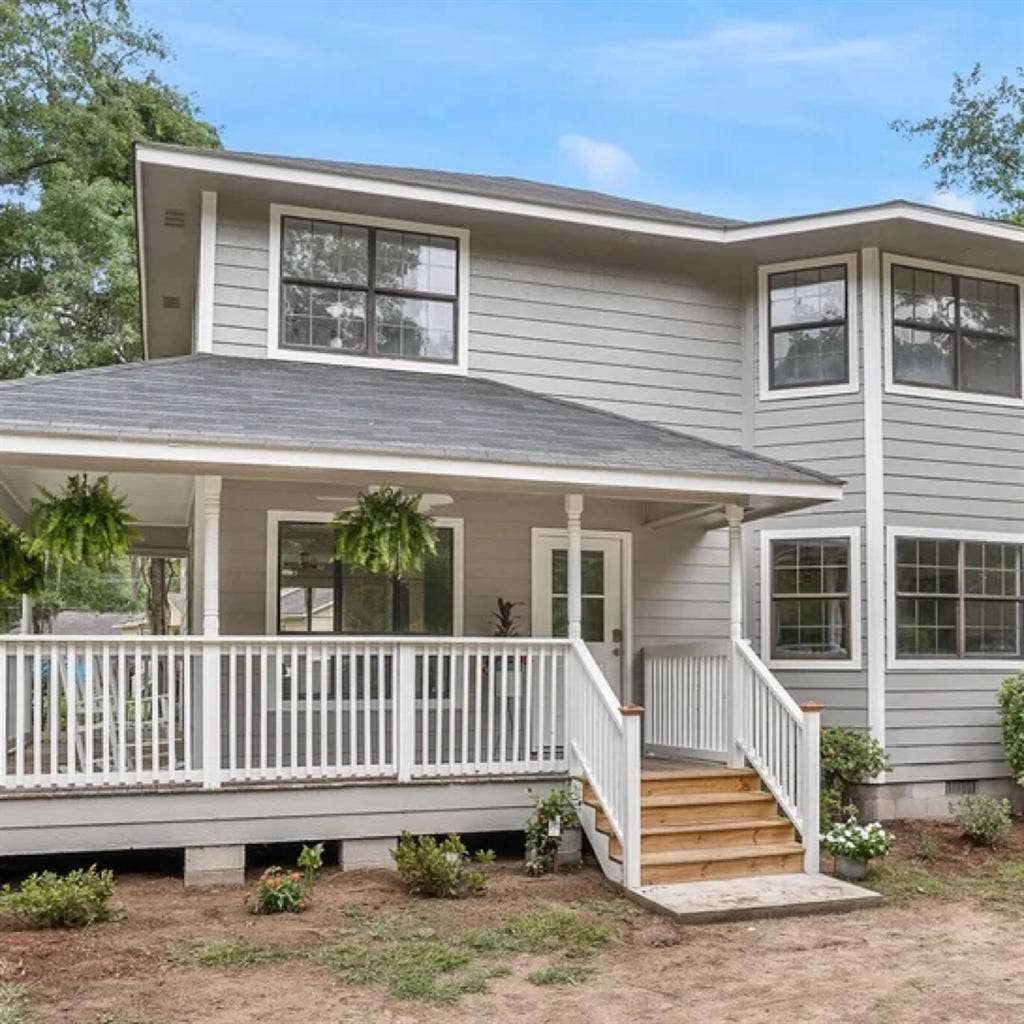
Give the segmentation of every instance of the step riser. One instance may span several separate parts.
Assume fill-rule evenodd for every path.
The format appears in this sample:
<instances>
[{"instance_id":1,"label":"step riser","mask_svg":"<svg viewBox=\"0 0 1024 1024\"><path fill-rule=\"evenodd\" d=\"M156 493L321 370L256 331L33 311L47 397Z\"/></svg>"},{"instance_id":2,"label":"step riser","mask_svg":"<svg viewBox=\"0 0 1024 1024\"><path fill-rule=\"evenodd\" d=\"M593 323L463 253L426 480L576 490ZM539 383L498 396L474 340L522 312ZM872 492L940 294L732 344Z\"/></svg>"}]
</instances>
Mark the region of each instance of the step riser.
<instances>
[{"instance_id":1,"label":"step riser","mask_svg":"<svg viewBox=\"0 0 1024 1024\"><path fill-rule=\"evenodd\" d=\"M803 856L800 852L791 854L760 857L746 857L732 861L699 862L690 864L673 864L643 867L641 875L642 884L660 884L745 877L768 874L800 873L803 868Z\"/></svg>"},{"instance_id":2,"label":"step riser","mask_svg":"<svg viewBox=\"0 0 1024 1024\"><path fill-rule=\"evenodd\" d=\"M741 812L743 818L770 821L779 818L776 804L771 800L746 803L739 812L736 804L729 803L698 805L685 805L643 808L641 815L642 827L652 827L696 824L727 821L736 819Z\"/></svg>"},{"instance_id":3,"label":"step riser","mask_svg":"<svg viewBox=\"0 0 1024 1024\"><path fill-rule=\"evenodd\" d=\"M641 781L641 796L670 794L685 795L720 793L755 792L761 789L760 780L756 775L740 775L731 777L700 777L686 778L646 779Z\"/></svg>"},{"instance_id":4,"label":"step riser","mask_svg":"<svg viewBox=\"0 0 1024 1024\"><path fill-rule=\"evenodd\" d=\"M745 826L732 829L678 834L655 835L642 837L642 853L648 853L702 849L716 849L762 845L777 845L796 841L795 831L789 822L781 821L777 824L767 823L763 826ZM610 854L617 859L622 857L621 845L616 837L610 836Z\"/></svg>"}]
</instances>

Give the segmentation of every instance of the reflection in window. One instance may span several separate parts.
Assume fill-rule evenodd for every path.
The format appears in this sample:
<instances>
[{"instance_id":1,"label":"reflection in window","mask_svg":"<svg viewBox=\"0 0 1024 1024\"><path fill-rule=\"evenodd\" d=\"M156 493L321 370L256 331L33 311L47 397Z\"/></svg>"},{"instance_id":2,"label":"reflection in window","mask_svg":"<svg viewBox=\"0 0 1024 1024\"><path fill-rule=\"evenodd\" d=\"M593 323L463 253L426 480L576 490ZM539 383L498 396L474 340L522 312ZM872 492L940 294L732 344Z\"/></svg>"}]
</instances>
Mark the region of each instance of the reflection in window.
<instances>
[{"instance_id":1,"label":"reflection in window","mask_svg":"<svg viewBox=\"0 0 1024 1024\"><path fill-rule=\"evenodd\" d=\"M335 538L330 523L281 523L279 531L278 631L307 633L404 634L453 635L453 530L438 527L438 551L427 560L423 572L395 581L389 577L331 561Z\"/></svg>"},{"instance_id":2,"label":"reflection in window","mask_svg":"<svg viewBox=\"0 0 1024 1024\"><path fill-rule=\"evenodd\" d=\"M1012 284L899 265L892 266L893 374L894 382L969 392L1009 396L1021 396L1019 288Z\"/></svg>"},{"instance_id":3,"label":"reflection in window","mask_svg":"<svg viewBox=\"0 0 1024 1024\"><path fill-rule=\"evenodd\" d=\"M769 303L768 325L769 385L772 389L848 382L848 333L847 274L845 265L801 269L771 274L768 279Z\"/></svg>"},{"instance_id":4,"label":"reflection in window","mask_svg":"<svg viewBox=\"0 0 1024 1024\"><path fill-rule=\"evenodd\" d=\"M284 348L451 362L456 358L456 325L458 245L455 239L284 216L281 234L281 343Z\"/></svg>"}]
</instances>

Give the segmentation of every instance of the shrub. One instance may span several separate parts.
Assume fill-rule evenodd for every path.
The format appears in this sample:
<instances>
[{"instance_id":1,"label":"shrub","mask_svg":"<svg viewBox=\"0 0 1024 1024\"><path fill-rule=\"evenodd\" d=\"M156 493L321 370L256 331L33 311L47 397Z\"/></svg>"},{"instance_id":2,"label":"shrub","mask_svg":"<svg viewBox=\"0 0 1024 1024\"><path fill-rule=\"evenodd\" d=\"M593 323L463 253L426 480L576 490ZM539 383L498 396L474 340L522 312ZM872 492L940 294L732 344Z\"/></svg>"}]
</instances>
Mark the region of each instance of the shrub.
<instances>
[{"instance_id":1,"label":"shrub","mask_svg":"<svg viewBox=\"0 0 1024 1024\"><path fill-rule=\"evenodd\" d=\"M322 842L311 846L304 845L297 859L297 866L303 873L307 886L311 890L323 865L324 844Z\"/></svg>"},{"instance_id":2,"label":"shrub","mask_svg":"<svg viewBox=\"0 0 1024 1024\"><path fill-rule=\"evenodd\" d=\"M112 871L99 871L93 866L86 870L78 869L63 875L48 871L31 875L16 888L5 886L0 897L0 906L16 917L28 923L42 927L72 927L88 925L109 919L112 912L110 904L114 886Z\"/></svg>"},{"instance_id":3,"label":"shrub","mask_svg":"<svg viewBox=\"0 0 1024 1024\"><path fill-rule=\"evenodd\" d=\"M849 817L852 807L851 788L892 769L884 748L866 731L832 727L822 730L820 752L821 780L821 824L824 829L844 817Z\"/></svg>"},{"instance_id":4,"label":"shrub","mask_svg":"<svg viewBox=\"0 0 1024 1024\"><path fill-rule=\"evenodd\" d=\"M1024 786L1024 673L1019 673L1004 680L1001 687L999 698L1002 739L1007 759L1014 777L1019 785Z\"/></svg>"},{"instance_id":5,"label":"shrub","mask_svg":"<svg viewBox=\"0 0 1024 1024\"><path fill-rule=\"evenodd\" d=\"M482 891L486 886L486 873L484 868L495 860L493 851L479 851L471 858L464 844L457 835L451 834L440 843L431 836L415 837L404 831L396 848L392 853L399 874L411 894L432 897L455 898Z\"/></svg>"},{"instance_id":6,"label":"shrub","mask_svg":"<svg viewBox=\"0 0 1024 1024\"><path fill-rule=\"evenodd\" d=\"M878 821L861 826L854 817L845 822L834 823L826 834L821 836L821 845L831 854L865 861L886 855L892 847L894 836L884 830Z\"/></svg>"},{"instance_id":7,"label":"shrub","mask_svg":"<svg viewBox=\"0 0 1024 1024\"><path fill-rule=\"evenodd\" d=\"M310 890L303 873L297 871L288 871L276 866L266 868L261 876L250 899L250 911L254 914L296 913L308 909Z\"/></svg>"},{"instance_id":8,"label":"shrub","mask_svg":"<svg viewBox=\"0 0 1024 1024\"><path fill-rule=\"evenodd\" d=\"M555 858L565 829L579 827L579 820L575 801L570 794L563 790L555 790L545 798L534 797L534 813L525 827L526 869L529 875L540 875L553 871Z\"/></svg>"},{"instance_id":9,"label":"shrub","mask_svg":"<svg viewBox=\"0 0 1024 1024\"><path fill-rule=\"evenodd\" d=\"M1008 799L1000 799L987 795L970 795L949 807L954 819L967 838L975 845L993 847L1005 837L1012 824L1011 807Z\"/></svg>"}]
</instances>

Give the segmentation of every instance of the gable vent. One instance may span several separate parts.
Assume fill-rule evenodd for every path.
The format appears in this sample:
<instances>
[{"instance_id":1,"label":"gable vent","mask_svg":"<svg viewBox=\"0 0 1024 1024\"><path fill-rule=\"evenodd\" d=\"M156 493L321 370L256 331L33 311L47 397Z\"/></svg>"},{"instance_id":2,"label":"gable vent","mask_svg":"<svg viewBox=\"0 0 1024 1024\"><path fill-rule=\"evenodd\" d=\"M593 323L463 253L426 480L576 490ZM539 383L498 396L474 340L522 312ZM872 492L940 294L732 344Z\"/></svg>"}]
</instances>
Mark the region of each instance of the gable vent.
<instances>
[{"instance_id":1,"label":"gable vent","mask_svg":"<svg viewBox=\"0 0 1024 1024\"><path fill-rule=\"evenodd\" d=\"M179 296L169 295L164 295L162 298L162 305L164 309L181 309L181 300Z\"/></svg>"},{"instance_id":2,"label":"gable vent","mask_svg":"<svg viewBox=\"0 0 1024 1024\"><path fill-rule=\"evenodd\" d=\"M185 226L186 216L185 210L169 208L164 211L164 226L174 228L182 228Z\"/></svg>"},{"instance_id":3,"label":"gable vent","mask_svg":"<svg viewBox=\"0 0 1024 1024\"><path fill-rule=\"evenodd\" d=\"M945 782L945 796L958 796L973 795L977 793L977 780L950 780Z\"/></svg>"}]
</instances>

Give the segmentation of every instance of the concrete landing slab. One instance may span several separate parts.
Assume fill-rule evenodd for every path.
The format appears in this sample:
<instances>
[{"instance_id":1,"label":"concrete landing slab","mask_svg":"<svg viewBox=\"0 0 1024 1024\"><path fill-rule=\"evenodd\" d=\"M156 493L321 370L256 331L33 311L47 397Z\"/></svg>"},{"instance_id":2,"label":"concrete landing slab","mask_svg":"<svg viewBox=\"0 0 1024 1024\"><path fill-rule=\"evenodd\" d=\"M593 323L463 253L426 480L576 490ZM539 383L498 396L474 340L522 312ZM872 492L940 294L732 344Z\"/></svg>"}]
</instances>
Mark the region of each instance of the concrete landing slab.
<instances>
[{"instance_id":1,"label":"concrete landing slab","mask_svg":"<svg viewBox=\"0 0 1024 1024\"><path fill-rule=\"evenodd\" d=\"M626 891L631 898L653 910L685 923L702 923L817 913L843 912L880 905L886 900L879 894L830 876L794 873L733 879L645 886Z\"/></svg>"}]
</instances>

